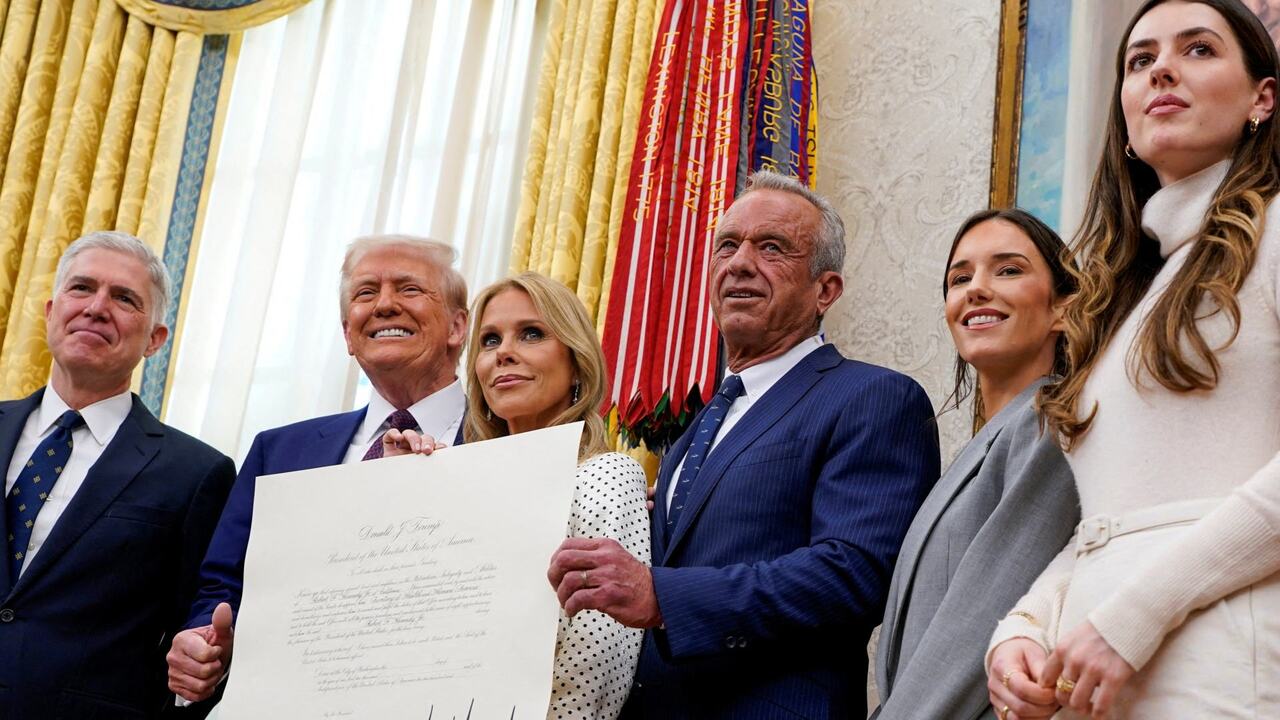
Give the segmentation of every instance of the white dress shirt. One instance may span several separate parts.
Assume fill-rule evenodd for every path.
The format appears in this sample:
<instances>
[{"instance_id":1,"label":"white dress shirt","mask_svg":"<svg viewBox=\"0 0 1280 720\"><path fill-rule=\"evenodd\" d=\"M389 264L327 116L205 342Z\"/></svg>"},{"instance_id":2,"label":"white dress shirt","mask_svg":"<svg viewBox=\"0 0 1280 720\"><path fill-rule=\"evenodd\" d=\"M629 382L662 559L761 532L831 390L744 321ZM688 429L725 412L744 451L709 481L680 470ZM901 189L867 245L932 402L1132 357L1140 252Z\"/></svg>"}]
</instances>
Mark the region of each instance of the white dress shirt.
<instances>
[{"instance_id":1,"label":"white dress shirt","mask_svg":"<svg viewBox=\"0 0 1280 720\"><path fill-rule=\"evenodd\" d=\"M708 450L707 457L754 403L758 400L805 357L825 344L821 335L815 335L799 343L782 355L744 369L741 373L737 373L742 380L744 391L730 406L723 421ZM669 508L683 465L683 457L672 475L673 481L669 483L666 494L666 501ZM726 373L727 377L735 373Z\"/></svg>"},{"instance_id":2,"label":"white dress shirt","mask_svg":"<svg viewBox=\"0 0 1280 720\"><path fill-rule=\"evenodd\" d=\"M85 480L89 471L101 456L132 408L132 397L129 390L97 402L79 410L86 424L72 431L72 453L36 518L22 567L24 572L48 538L51 531ZM54 430L56 420L70 408L50 385L46 388L40 405L28 418L13 452L6 477L5 496L11 491L21 471L39 444Z\"/></svg>"},{"instance_id":3,"label":"white dress shirt","mask_svg":"<svg viewBox=\"0 0 1280 720\"><path fill-rule=\"evenodd\" d=\"M461 425L466 403L460 380L456 380L452 383L407 408L417 422L419 431L441 443L452 444ZM354 436L344 457L343 464L360 462L374 441L380 442L382 434L389 428L386 420L396 409L373 388L365 417Z\"/></svg>"}]
</instances>

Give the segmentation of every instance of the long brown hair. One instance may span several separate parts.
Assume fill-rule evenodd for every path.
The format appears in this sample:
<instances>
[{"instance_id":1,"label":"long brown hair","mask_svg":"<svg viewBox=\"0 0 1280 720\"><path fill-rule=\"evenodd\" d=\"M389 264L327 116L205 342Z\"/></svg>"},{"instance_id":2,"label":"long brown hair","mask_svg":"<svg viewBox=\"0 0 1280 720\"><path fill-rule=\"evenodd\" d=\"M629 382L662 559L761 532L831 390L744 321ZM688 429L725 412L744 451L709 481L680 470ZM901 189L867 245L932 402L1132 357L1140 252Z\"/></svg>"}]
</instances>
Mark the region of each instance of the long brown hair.
<instances>
[{"instance_id":1,"label":"long brown hair","mask_svg":"<svg viewBox=\"0 0 1280 720\"><path fill-rule=\"evenodd\" d=\"M1136 384L1139 373L1147 373L1160 385L1176 393L1211 389L1217 385L1219 369L1216 353L1230 345L1239 329L1240 310L1236 295L1253 266L1267 204L1280 190L1280 131L1270 117L1254 133L1243 127L1225 179L1216 191L1193 248L1143 321L1129 356L1130 375ZM1143 205L1161 187L1152 167L1125 154L1128 138L1121 102L1126 44L1137 21L1153 8L1169 0L1149 0L1133 15L1116 56L1116 80L1102 156L1089 194L1084 219L1072 249L1070 266L1080 289L1063 310L1069 365L1065 381L1041 388L1039 406L1051 425L1061 433L1064 447L1069 450L1087 432L1098 409L1097 403L1081 419L1079 404L1086 381L1116 331L1146 293L1163 263L1157 243L1144 237L1140 222ZM1277 50L1258 18L1237 0L1189 0L1212 7L1223 16L1242 49L1246 71L1254 82L1277 77ZM1225 345L1211 348L1197 326L1197 306L1206 297L1231 319L1233 330Z\"/></svg>"},{"instance_id":2,"label":"long brown hair","mask_svg":"<svg viewBox=\"0 0 1280 720\"><path fill-rule=\"evenodd\" d=\"M550 422L552 426L582 420L584 424L579 453L579 461L608 451L606 428L599 412L606 389L604 357L593 325L579 299L562 284L537 273L526 272L490 285L479 294L473 307L469 352L466 364L468 391L468 409L464 427L464 438L468 443L510 435L506 421L491 412L484 398L476 367L477 354L482 350L479 334L485 308L495 296L508 290L522 291L527 295L553 335L568 348L578 383L577 401Z\"/></svg>"}]
</instances>

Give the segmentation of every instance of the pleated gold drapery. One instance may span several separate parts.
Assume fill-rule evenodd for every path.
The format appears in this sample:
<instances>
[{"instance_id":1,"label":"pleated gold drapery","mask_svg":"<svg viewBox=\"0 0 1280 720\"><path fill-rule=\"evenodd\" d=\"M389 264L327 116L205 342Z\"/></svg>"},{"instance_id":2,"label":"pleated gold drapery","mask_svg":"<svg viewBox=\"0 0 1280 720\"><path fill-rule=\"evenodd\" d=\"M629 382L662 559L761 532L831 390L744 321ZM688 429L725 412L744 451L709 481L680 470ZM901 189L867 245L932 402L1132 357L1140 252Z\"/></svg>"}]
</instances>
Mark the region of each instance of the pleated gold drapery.
<instances>
[{"instance_id":1,"label":"pleated gold drapery","mask_svg":"<svg viewBox=\"0 0 1280 720\"><path fill-rule=\"evenodd\" d=\"M554 0L541 70L511 254L511 272L533 270L553 278L574 290L601 332L616 252L642 101L657 24L664 0ZM642 462L651 481L656 477L658 458L643 448L622 448L613 422L615 446Z\"/></svg>"},{"instance_id":2,"label":"pleated gold drapery","mask_svg":"<svg viewBox=\"0 0 1280 720\"><path fill-rule=\"evenodd\" d=\"M662 0L554 0L539 82L511 257L511 271L533 270L559 280L575 291L599 326L611 276L643 94Z\"/></svg>"},{"instance_id":3,"label":"pleated gold drapery","mask_svg":"<svg viewBox=\"0 0 1280 720\"><path fill-rule=\"evenodd\" d=\"M44 303L49 298L57 260L70 241L91 230L114 229L136 234L164 256L177 285L181 286L207 166L217 96L239 39L206 33L237 31L288 12L307 0L227 0L190 4L215 10L186 10L180 0L0 0L0 270L0 392L5 398L26 395L46 382L51 361L45 342ZM199 87L201 80L212 87L213 106L196 114L192 107L211 94ZM182 243L176 255L167 244L177 227Z\"/></svg>"}]
</instances>

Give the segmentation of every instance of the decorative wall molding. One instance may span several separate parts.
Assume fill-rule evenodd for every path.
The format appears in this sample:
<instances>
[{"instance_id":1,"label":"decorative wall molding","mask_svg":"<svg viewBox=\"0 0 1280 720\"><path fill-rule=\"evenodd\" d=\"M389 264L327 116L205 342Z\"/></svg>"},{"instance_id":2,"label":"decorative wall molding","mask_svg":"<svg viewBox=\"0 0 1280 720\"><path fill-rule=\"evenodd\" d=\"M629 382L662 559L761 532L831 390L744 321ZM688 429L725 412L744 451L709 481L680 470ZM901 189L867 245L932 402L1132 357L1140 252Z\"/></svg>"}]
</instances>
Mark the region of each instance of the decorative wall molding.
<instances>
[{"instance_id":1,"label":"decorative wall molding","mask_svg":"<svg viewBox=\"0 0 1280 720\"><path fill-rule=\"evenodd\" d=\"M950 392L954 350L942 316L942 270L953 233L966 216L988 205L997 57L1001 13L1001 0L939 0L924 7L911 3L815 3L814 40L820 95L818 190L832 199L846 220L848 249L845 294L827 317L826 332L846 355L901 370L922 383L937 408ZM944 466L968 438L967 409L940 416Z\"/></svg>"}]
</instances>

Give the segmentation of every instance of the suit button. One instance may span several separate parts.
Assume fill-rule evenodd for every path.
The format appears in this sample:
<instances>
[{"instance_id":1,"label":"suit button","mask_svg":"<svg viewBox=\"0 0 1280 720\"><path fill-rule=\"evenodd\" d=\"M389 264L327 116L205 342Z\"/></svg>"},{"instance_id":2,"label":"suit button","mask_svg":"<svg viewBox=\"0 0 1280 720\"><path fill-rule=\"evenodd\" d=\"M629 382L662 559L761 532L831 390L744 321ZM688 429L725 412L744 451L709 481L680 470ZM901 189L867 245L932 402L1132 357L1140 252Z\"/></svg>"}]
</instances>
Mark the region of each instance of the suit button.
<instances>
[{"instance_id":1,"label":"suit button","mask_svg":"<svg viewBox=\"0 0 1280 720\"><path fill-rule=\"evenodd\" d=\"M10 608L0 609L0 622L8 623L13 621L15 618L15 612Z\"/></svg>"}]
</instances>

